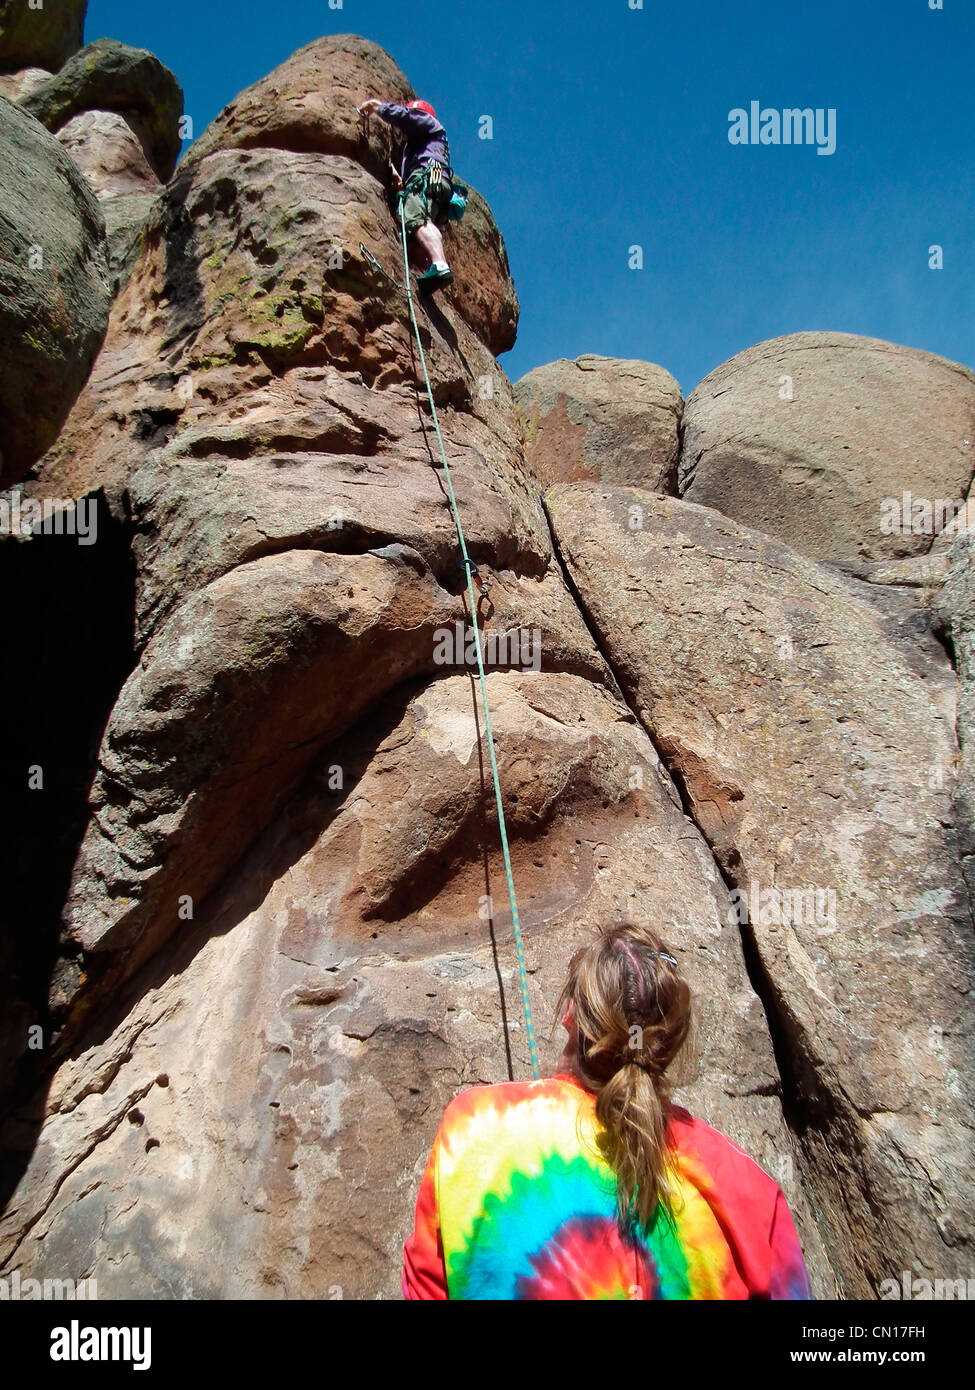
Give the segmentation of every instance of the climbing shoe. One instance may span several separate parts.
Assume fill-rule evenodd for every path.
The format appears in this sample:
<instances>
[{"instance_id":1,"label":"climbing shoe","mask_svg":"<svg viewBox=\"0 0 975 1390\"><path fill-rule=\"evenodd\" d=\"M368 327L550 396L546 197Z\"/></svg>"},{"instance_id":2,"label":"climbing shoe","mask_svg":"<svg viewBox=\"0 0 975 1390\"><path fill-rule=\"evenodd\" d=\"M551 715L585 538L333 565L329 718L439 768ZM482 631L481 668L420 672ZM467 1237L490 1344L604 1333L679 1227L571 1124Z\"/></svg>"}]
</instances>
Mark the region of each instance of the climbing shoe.
<instances>
[{"instance_id":1,"label":"climbing shoe","mask_svg":"<svg viewBox=\"0 0 975 1390\"><path fill-rule=\"evenodd\" d=\"M447 263L435 263L431 268L417 279L421 288L428 290L435 290L446 286L452 283L454 277Z\"/></svg>"}]
</instances>

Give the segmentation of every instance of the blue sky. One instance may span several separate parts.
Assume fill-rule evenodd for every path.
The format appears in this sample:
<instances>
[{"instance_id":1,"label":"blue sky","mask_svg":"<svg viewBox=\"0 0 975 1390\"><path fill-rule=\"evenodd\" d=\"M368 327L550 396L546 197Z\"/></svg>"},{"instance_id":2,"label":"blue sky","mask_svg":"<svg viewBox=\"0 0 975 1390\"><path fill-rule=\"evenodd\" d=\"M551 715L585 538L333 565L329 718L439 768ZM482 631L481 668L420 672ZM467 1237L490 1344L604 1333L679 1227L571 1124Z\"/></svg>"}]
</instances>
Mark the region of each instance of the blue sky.
<instances>
[{"instance_id":1,"label":"blue sky","mask_svg":"<svg viewBox=\"0 0 975 1390\"><path fill-rule=\"evenodd\" d=\"M346 0L335 10L324 0L208 0L196 6L90 0L85 39L108 36L153 50L179 76L198 134L226 103L308 41L327 33L356 32L385 47L448 126L455 170L488 198L505 238L521 304L519 343L501 361L513 380L537 364L586 352L648 359L669 369L687 393L713 367L756 341L805 328L856 332L921 347L975 366L975 176L973 172L975 13L971 0L946 0L938 12L925 0L672 0L645 0L641 11L628 0L483 0L425 6L382 0ZM825 157L812 146L730 145L729 113L754 101L766 108L835 108L837 150ZM928 247L944 246L944 269L929 269ZM478 139L479 118L493 117L494 139ZM643 270L629 268L629 247L642 246Z\"/></svg>"}]
</instances>

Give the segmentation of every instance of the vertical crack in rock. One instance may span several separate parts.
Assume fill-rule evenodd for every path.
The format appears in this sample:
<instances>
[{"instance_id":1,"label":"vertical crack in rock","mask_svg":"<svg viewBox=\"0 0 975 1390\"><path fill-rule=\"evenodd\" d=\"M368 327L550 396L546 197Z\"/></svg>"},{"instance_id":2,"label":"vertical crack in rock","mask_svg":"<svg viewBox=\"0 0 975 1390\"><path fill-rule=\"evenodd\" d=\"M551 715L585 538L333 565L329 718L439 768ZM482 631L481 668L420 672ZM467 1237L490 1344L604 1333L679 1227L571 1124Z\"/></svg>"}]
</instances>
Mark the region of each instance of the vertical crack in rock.
<instances>
[{"instance_id":1,"label":"vertical crack in rock","mask_svg":"<svg viewBox=\"0 0 975 1390\"><path fill-rule=\"evenodd\" d=\"M958 861L951 801L956 749L951 674L934 645L890 597L867 602L857 582L811 563L775 540L707 508L634 489L578 484L551 489L545 504L561 562L571 570L601 645L733 893L756 994L764 1005L782 1080L785 1106L828 1250L847 1296L869 1296L910 1257L938 1274L963 1266L970 1238L970 1194L962 1179L971 1154L970 1069L972 1026L968 1008L975 971L968 892ZM819 900L831 894L839 908L821 918Z\"/></svg>"},{"instance_id":2,"label":"vertical crack in rock","mask_svg":"<svg viewBox=\"0 0 975 1390\"><path fill-rule=\"evenodd\" d=\"M783 1116L795 1142L795 1149L801 1161L803 1157L802 1137L814 1114L809 1102L810 1081L818 1092L814 1076L808 1076L805 1089L799 1085L797 1070L800 1065L800 1054L793 1049L778 998L763 967L753 934L747 924L739 920L738 927L748 979L762 1008L778 1071ZM643 719L625 694L610 652L566 562L555 526L544 498L543 503L552 537L553 553L595 645L612 673L618 697L645 731L662 766L666 768L685 815L697 829L710 852L716 872L730 894L741 887L727 871L695 809L678 758L664 753L649 721ZM809 1182L804 1163L800 1162L800 1174L807 1199L819 1220L814 1188Z\"/></svg>"}]
</instances>

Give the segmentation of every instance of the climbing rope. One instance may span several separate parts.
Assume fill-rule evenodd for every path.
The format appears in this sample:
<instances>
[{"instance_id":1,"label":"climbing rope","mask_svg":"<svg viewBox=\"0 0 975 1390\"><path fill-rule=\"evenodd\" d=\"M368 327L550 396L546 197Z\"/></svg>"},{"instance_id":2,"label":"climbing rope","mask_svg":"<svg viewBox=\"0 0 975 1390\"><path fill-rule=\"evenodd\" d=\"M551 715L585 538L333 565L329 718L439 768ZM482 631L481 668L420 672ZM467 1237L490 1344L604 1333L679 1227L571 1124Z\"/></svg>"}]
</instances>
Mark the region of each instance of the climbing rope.
<instances>
[{"instance_id":1,"label":"climbing rope","mask_svg":"<svg viewBox=\"0 0 975 1390\"><path fill-rule=\"evenodd\" d=\"M517 905L498 770L495 753L473 582L476 569L469 558L453 487L426 362L412 294L407 239L404 197L399 200L406 295L437 439L454 522L466 577L469 604L476 641L475 646L487 741L512 920L513 933L517 954L522 1002L533 1078L538 1079L540 1074L528 987L524 950Z\"/></svg>"}]
</instances>

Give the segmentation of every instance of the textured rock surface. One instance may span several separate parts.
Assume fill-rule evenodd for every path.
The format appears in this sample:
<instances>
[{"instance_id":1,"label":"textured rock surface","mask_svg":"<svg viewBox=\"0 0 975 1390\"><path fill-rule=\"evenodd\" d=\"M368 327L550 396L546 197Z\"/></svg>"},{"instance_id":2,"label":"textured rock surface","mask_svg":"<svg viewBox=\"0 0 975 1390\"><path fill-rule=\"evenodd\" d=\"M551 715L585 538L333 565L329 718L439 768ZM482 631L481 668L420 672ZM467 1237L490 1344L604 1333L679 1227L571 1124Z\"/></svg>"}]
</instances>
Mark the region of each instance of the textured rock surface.
<instances>
[{"instance_id":1,"label":"textured rock surface","mask_svg":"<svg viewBox=\"0 0 975 1390\"><path fill-rule=\"evenodd\" d=\"M107 622L99 684L71 725L79 756L60 801L78 821L54 873L41 1001L21 990L7 1037L38 1016L56 1035L34 1084L21 1056L19 1100L0 1123L0 1274L96 1274L100 1297L394 1297L421 1168L445 1102L463 1085L526 1075L526 1047L477 688L470 667L441 657L443 634L465 639L463 577L403 297L361 258L362 241L395 273L399 230L383 184L390 131L354 114L364 96L413 94L388 54L351 35L313 43L226 108L149 211L90 381L27 487L28 497L98 494L107 533L91 601ZM904 1268L966 1273L970 1260L971 921L953 822L955 677L926 617L931 594L961 561L944 538L932 555L877 555L866 584L826 569L712 511L642 492L580 486L557 490L550 504L571 576L554 548L509 384L494 356L513 341L518 307L503 244L486 204L476 197L450 244L456 285L423 310L421 330L470 550L493 586L479 613L490 638L528 636L530 646L489 661L488 690L537 1024L544 1037L570 952L617 914L656 924L679 956L699 1003L698 1043L678 1097L749 1151L787 1190L818 1295L868 1293ZM630 365L603 363L586 377L617 385L588 399L583 445L619 469L636 463ZM733 894L741 886L835 889L837 921L738 923ZM55 661L20 692L31 750L65 683ZM0 570L32 601L45 554L34 541L0 548ZM639 427L672 452L678 420L664 390ZM47 876L42 802L36 834L21 836L26 881ZM64 556L47 581L80 605L78 560ZM81 158L93 156L101 120L83 120ZM963 643L959 601L939 618ZM49 599L26 610L43 631Z\"/></svg>"},{"instance_id":2,"label":"textured rock surface","mask_svg":"<svg viewBox=\"0 0 975 1390\"><path fill-rule=\"evenodd\" d=\"M729 884L749 896L749 922L783 1056L791 1069L786 1111L797 1129L822 1231L846 1296L871 1296L880 1269L898 1276L891 1252L909 1250L927 1271L963 1276L972 1259L972 1118L975 942L951 808L955 749L952 671L933 637L919 642L908 606L877 608L861 587L710 510L641 492L578 486L552 489L546 500L558 544L610 661L714 851ZM819 913L809 903L781 902L781 893L810 888L823 892Z\"/></svg>"},{"instance_id":3,"label":"textured rock surface","mask_svg":"<svg viewBox=\"0 0 975 1390\"><path fill-rule=\"evenodd\" d=\"M685 406L679 494L780 538L811 557L858 565L922 554L930 548L936 530L924 528L923 510L912 511L912 499L959 504L966 497L975 469L975 374L964 367L931 354L852 334L799 333L754 346L716 369L693 391ZM903 493L909 493L906 527L889 530L885 499L897 499L904 517Z\"/></svg>"},{"instance_id":4,"label":"textured rock surface","mask_svg":"<svg viewBox=\"0 0 975 1390\"><path fill-rule=\"evenodd\" d=\"M133 48L110 39L98 39L79 52L46 82L22 98L23 106L54 133L84 111L111 111L122 114L141 139L146 157L159 179L166 182L174 171L181 147L179 125L183 110L183 92L174 75L149 51Z\"/></svg>"},{"instance_id":5,"label":"textured rock surface","mask_svg":"<svg viewBox=\"0 0 975 1390\"><path fill-rule=\"evenodd\" d=\"M514 398L525 437L525 457L543 484L589 480L613 484L633 484L662 492L675 492L682 402L679 385L665 370L650 363L586 355L573 360L562 360L534 369L513 386Z\"/></svg>"},{"instance_id":6,"label":"textured rock surface","mask_svg":"<svg viewBox=\"0 0 975 1390\"><path fill-rule=\"evenodd\" d=\"M58 138L87 178L100 201L105 221L110 269L117 284L122 283L137 258L141 234L160 201L162 185L148 161L141 138L126 118L117 112L84 111L67 122L58 132Z\"/></svg>"},{"instance_id":7,"label":"textured rock surface","mask_svg":"<svg viewBox=\"0 0 975 1390\"><path fill-rule=\"evenodd\" d=\"M28 68L21 71L0 76L0 96L4 96L9 100L19 102L23 97L43 84L50 79L51 74L48 70L40 68Z\"/></svg>"},{"instance_id":8,"label":"textured rock surface","mask_svg":"<svg viewBox=\"0 0 975 1390\"><path fill-rule=\"evenodd\" d=\"M398 1294L400 1248L411 1221L415 1184L443 1106L458 1087L508 1075L507 1037L519 1076L526 1066L513 951L504 911L493 925L476 907L505 889L479 754L476 704L467 677L448 677L389 699L375 722L333 746L195 930L144 979L106 1038L61 1069L48 1101L50 1119L0 1230L0 1267L51 1268L64 1260L98 1270L100 1296L318 1296L372 1297ZM493 673L489 685L540 1026L548 1024L567 956L596 924L619 910L664 920L682 904L668 935L706 1003L700 1021L699 1076L691 1068L681 1097L737 1138L784 1182L807 1237L807 1256L821 1288L832 1287L793 1167L764 1018L744 971L737 931L728 925L728 897L703 840L685 818L646 736L612 694L575 675ZM344 790L331 789L336 767L344 773Z\"/></svg>"},{"instance_id":9,"label":"textured rock surface","mask_svg":"<svg viewBox=\"0 0 975 1390\"><path fill-rule=\"evenodd\" d=\"M4 162L3 210L0 216L0 487L16 482L52 444L84 382L105 334L109 305L104 224L93 192L57 141L16 105L0 96L0 141Z\"/></svg>"},{"instance_id":10,"label":"textured rock surface","mask_svg":"<svg viewBox=\"0 0 975 1390\"><path fill-rule=\"evenodd\" d=\"M341 35L311 43L230 103L189 151L185 161L187 168L220 149L268 148L346 156L384 183L392 138L389 126L375 118L365 122L356 109L367 97L379 94L390 100L411 100L417 95L391 57L356 35ZM446 243L456 282L451 299L464 305L464 317L495 355L514 345L519 305L509 273L505 246L484 200L474 189L460 230L448 225ZM398 245L384 263L389 269L402 261Z\"/></svg>"},{"instance_id":11,"label":"textured rock surface","mask_svg":"<svg viewBox=\"0 0 975 1390\"><path fill-rule=\"evenodd\" d=\"M58 132L58 139L87 177L100 200L125 194L156 193L161 187L159 180L149 164L139 137L124 117L116 112L87 110L71 118Z\"/></svg>"},{"instance_id":12,"label":"textured rock surface","mask_svg":"<svg viewBox=\"0 0 975 1390\"><path fill-rule=\"evenodd\" d=\"M975 902L975 550L975 531L965 529L957 533L943 555L947 567L941 585L934 598L934 611L952 646L958 678L957 709L957 730L960 746L958 777L955 789L955 811L963 856L963 866L970 893Z\"/></svg>"},{"instance_id":13,"label":"textured rock surface","mask_svg":"<svg viewBox=\"0 0 975 1390\"><path fill-rule=\"evenodd\" d=\"M25 0L0 0L0 71L13 72L30 67L40 67L55 70L81 48L88 0L50 0L41 8L30 7Z\"/></svg>"}]
</instances>

